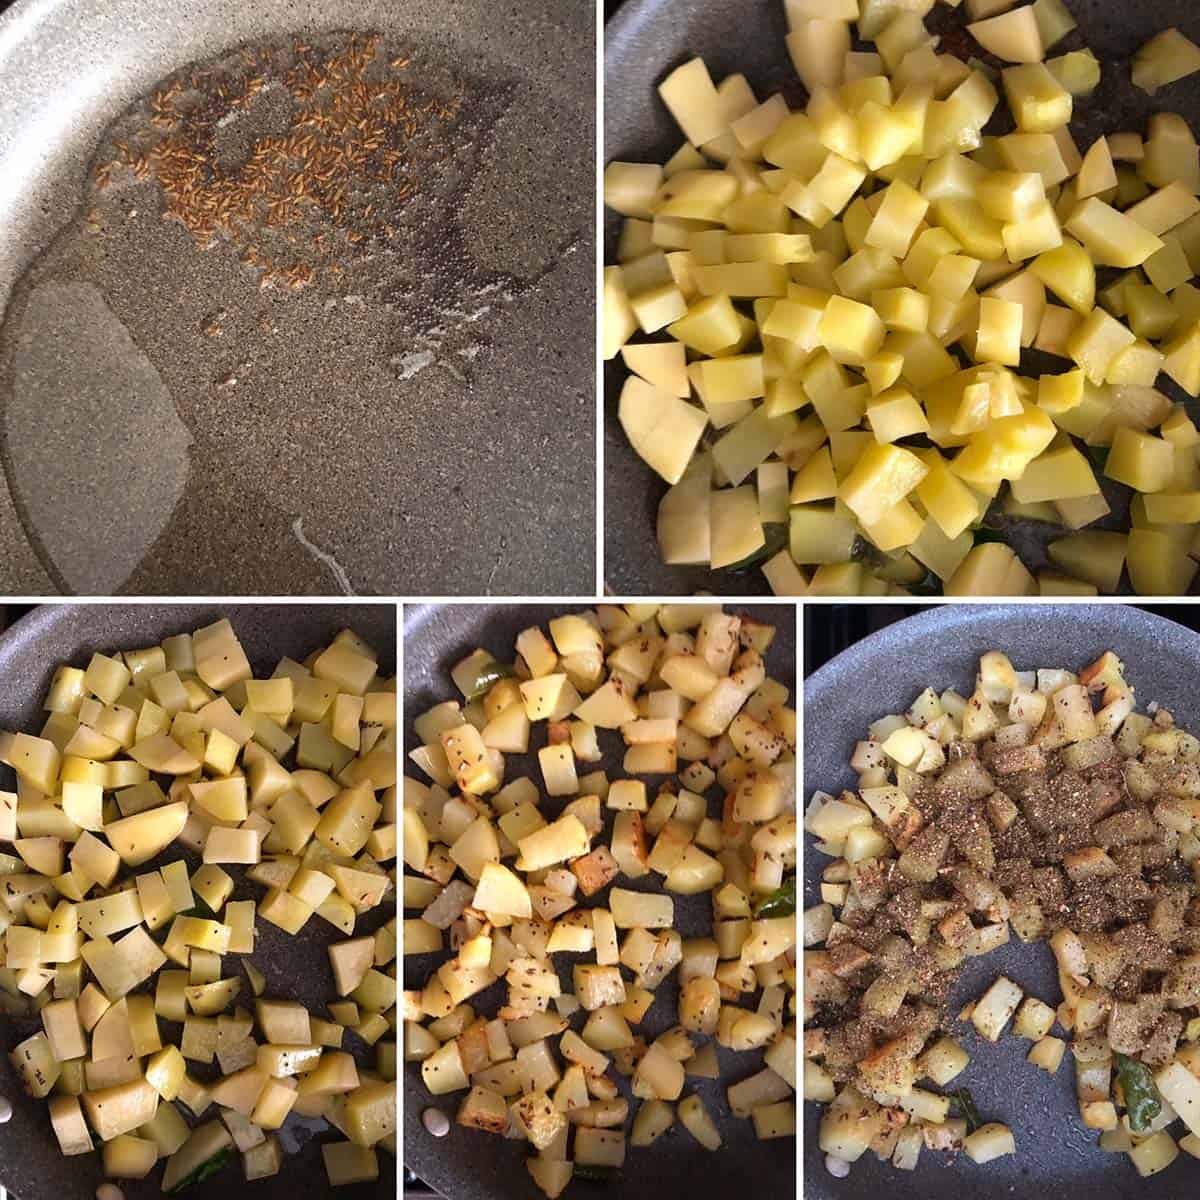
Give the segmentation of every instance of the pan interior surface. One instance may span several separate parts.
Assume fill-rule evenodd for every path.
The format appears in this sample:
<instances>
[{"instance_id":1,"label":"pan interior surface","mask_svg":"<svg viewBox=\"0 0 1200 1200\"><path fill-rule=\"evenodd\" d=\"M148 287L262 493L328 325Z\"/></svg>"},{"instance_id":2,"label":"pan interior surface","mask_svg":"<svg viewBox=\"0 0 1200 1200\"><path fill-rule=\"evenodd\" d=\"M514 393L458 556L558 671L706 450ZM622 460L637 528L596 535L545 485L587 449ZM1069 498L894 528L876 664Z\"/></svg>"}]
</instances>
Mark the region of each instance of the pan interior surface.
<instances>
[{"instance_id":1,"label":"pan interior surface","mask_svg":"<svg viewBox=\"0 0 1200 1200\"><path fill-rule=\"evenodd\" d=\"M696 55L703 58L715 82L742 72L760 101L779 91L794 112L807 104L807 95L789 60L784 39L788 29L782 0L626 0L606 29L604 161L664 162L679 149L683 137L656 93L657 84L674 68ZM619 356L605 368L605 580L615 594L683 595L703 589L725 594L770 591L757 567L743 574L697 567L662 564L654 530L658 505L668 487L634 452L617 421L618 399L627 372ZM1153 4L1129 4L1114 0L1069 0L1067 5L1079 28L1051 53L1089 46L1103 65L1103 80L1093 96L1077 101L1070 131L1083 152L1101 135L1119 130L1143 131L1148 116L1159 111L1180 112L1200 135L1200 76L1194 74L1151 97L1131 86L1130 62L1139 46L1172 25L1199 41L1200 33L1192 0L1158 0ZM927 19L931 31L943 35L943 48L965 60L981 51L965 29L966 11L938 4ZM1033 569L1045 564L1048 530L1060 537L1066 530L1042 522L1001 520L1007 537ZM615 263L621 220L605 209L605 263ZM1129 496L1108 485L1105 490L1113 509L1112 526L1125 519ZM1041 355L1035 374L1060 372L1063 360ZM1164 388L1177 400L1187 399L1168 382Z\"/></svg>"},{"instance_id":2,"label":"pan interior surface","mask_svg":"<svg viewBox=\"0 0 1200 1200\"><path fill-rule=\"evenodd\" d=\"M749 1122L731 1116L725 1094L726 1086L759 1070L749 1056L732 1056L720 1049L721 1080L688 1079L684 1091L700 1093L725 1142L715 1154L703 1150L678 1123L649 1149L629 1149L619 1184L612 1185L624 1200L670 1200L726 1196L751 1183L763 1197L785 1200L796 1195L795 1143L789 1138L758 1142ZM520 1149L506 1140L453 1124L463 1093L433 1098L424 1088L418 1063L405 1063L404 1164L448 1200L531 1200L540 1194L522 1165ZM505 607L406 605L404 620L405 655L404 668L405 752L418 744L412 721L434 704L457 695L449 676L449 669L474 648L483 647L501 657L510 653L518 633L570 610L570 606L521 605ZM777 627L777 634L765 658L769 674L794 687L796 657L794 610L787 605L733 606ZM673 974L656 989L656 999L637 1032L649 1040L676 1024L678 988ZM693 897L674 895L676 923L684 937L708 936L712 903L705 894ZM540 782L536 750L545 743L544 728L535 733L528 756L507 756L506 780L525 774ZM604 760L588 765L618 778L622 763L615 733L601 739ZM430 1105L441 1109L452 1121L449 1135L435 1140L423 1127L420 1115ZM411 986L423 981L440 960L436 955L406 958ZM493 1014L504 998L502 983L471 1000L478 1013ZM564 987L571 987L570 956L560 956L557 962ZM634 1113L637 1108L624 1077L610 1071ZM640 890L638 881L616 881ZM607 843L612 824L598 839Z\"/></svg>"},{"instance_id":3,"label":"pan interior surface","mask_svg":"<svg viewBox=\"0 0 1200 1200\"><path fill-rule=\"evenodd\" d=\"M252 5L194 0L20 0L0 18L0 461L0 584L25 593L391 593L516 592L532 576L547 593L591 591L591 460L594 26L586 7L543 0L462 0L451 22L432 0L263 0ZM250 234L235 221L199 228L166 199L165 175L151 145L174 112L198 110L223 87L225 111L213 115L213 151L195 168L205 203L236 213L220 183L283 142L279 192L260 197ZM303 100L330 111L348 95L347 71L313 77L351 41L372 47L367 82L395 84L394 140L365 148L381 172L371 185L358 158L343 182L314 159ZM536 533L547 508L578 515L548 543ZM304 175L305 207L272 205ZM538 491L524 487L531 456L539 465ZM403 161L378 161L397 145Z\"/></svg>"},{"instance_id":4,"label":"pan interior surface","mask_svg":"<svg viewBox=\"0 0 1200 1200\"><path fill-rule=\"evenodd\" d=\"M995 648L1007 653L1017 670L1059 666L1076 671L1110 648L1126 663L1126 679L1135 686L1139 711L1155 701L1171 710L1182 728L1200 729L1200 708L1190 667L1200 650L1200 636L1161 617L1124 605L1034 605L941 606L885 628L837 656L806 680L803 775L806 800L813 792L855 788L857 777L848 764L854 745L871 722L888 713L904 711L924 687L972 689L980 655ZM1140 1179L1125 1156L1105 1153L1080 1122L1070 1055L1053 1076L1024 1061L1030 1044L1008 1032L992 1045L961 1021L950 1030L972 1057L968 1067L948 1088L967 1087L985 1121L1001 1121L1013 1129L1017 1153L980 1166L925 1150L914 1173L900 1172L867 1153L842 1180L829 1175L816 1139L823 1106L804 1105L805 1200L864 1200L885 1190L896 1196L920 1195L925 1200L957 1200L965 1188L982 1200L1031 1195L1035 1188L1076 1188L1083 1194L1132 1199L1170 1200L1187 1195L1193 1176L1189 1159L1149 1179ZM946 1004L951 1013L981 994L1002 973L1031 994L1054 1006L1062 998L1050 949L1043 943L1028 945L1014 941L968 964ZM806 836L805 908L820 902L821 872L830 860L814 850Z\"/></svg>"}]
</instances>

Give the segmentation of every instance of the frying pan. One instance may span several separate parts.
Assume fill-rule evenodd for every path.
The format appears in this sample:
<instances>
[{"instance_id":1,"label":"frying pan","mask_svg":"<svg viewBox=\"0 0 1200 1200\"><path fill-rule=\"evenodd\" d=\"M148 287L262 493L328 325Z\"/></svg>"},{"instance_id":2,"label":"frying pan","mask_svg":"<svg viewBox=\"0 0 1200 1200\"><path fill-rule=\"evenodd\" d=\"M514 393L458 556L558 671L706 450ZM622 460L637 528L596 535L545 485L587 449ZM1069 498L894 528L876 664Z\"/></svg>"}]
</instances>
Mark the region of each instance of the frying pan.
<instances>
[{"instance_id":1,"label":"frying pan","mask_svg":"<svg viewBox=\"0 0 1200 1200\"><path fill-rule=\"evenodd\" d=\"M464 594L521 592L532 577L545 594L593 592L594 271L594 7L544 0L19 0L0 17L0 312L7 310L0 355L0 589L25 594ZM174 71L268 41L319 38L340 31L376 32L410 62L402 77L414 94L462 98L458 121L443 138L419 132L413 153L415 194L403 203L393 242L343 278L326 271L302 291L260 286L227 239L199 253L180 223L161 219L158 186L119 180L82 208L90 166L111 123ZM547 512L572 514L549 540L541 534ZM74 231L87 212L99 212L99 232L86 238Z\"/></svg>"},{"instance_id":2,"label":"frying pan","mask_svg":"<svg viewBox=\"0 0 1200 1200\"><path fill-rule=\"evenodd\" d=\"M629 1150L621 1181L609 1194L622 1200L672 1200L686 1196L701 1200L734 1194L748 1185L765 1198L784 1200L795 1195L795 1146L791 1138L757 1142L749 1123L730 1116L724 1088L760 1069L756 1056L732 1056L718 1047L724 1080L688 1080L686 1090L696 1089L720 1129L725 1144L717 1153L704 1152L678 1123L651 1148ZM454 1125L445 1139L433 1139L420 1123L423 1111L433 1104L453 1121L463 1094L431 1098L421 1082L419 1064L405 1064L403 1148L405 1165L448 1200L534 1200L541 1195L524 1168L518 1144ZM566 610L561 606L429 606L406 606L404 614L406 752L418 744L411 721L434 704L456 695L448 670L474 648L485 647L501 658L511 654L517 633L533 624L543 625ZM778 627L777 635L766 657L769 673L790 686L795 678L795 611L787 605L754 605L742 610ZM677 926L684 937L708 936L712 909L707 896L674 896ZM638 1032L651 1039L675 1024L678 992L673 975L657 989L656 999ZM529 756L509 756L507 778L523 774L541 780L535 752L545 743L545 727L536 728ZM406 986L420 986L446 955L405 958ZM603 762L591 765L616 777L621 767L619 737L602 735ZM502 983L471 1000L480 1012L493 1013L502 1001ZM568 959L558 959L563 986L571 986ZM627 1080L610 1071L634 1110ZM584 1185L574 1183L566 1195L585 1195ZM620 886L643 890L643 882L622 880Z\"/></svg>"},{"instance_id":3,"label":"frying pan","mask_svg":"<svg viewBox=\"0 0 1200 1200\"><path fill-rule=\"evenodd\" d=\"M663 161L678 148L683 137L655 92L659 82L672 69L695 54L703 57L716 81L732 73L743 72L760 100L779 90L794 111L807 99L786 54L784 0L627 0L605 29L605 161ZM757 568L742 575L693 566L669 567L661 563L655 537L655 516L666 486L634 453L618 424L617 403L626 371L619 358L605 365L605 582L618 594L679 595L706 589L722 594L767 593L767 585ZM1119 0L1069 0L1068 7L1080 25L1052 53L1089 46L1104 65L1103 82L1091 98L1077 102L1070 131L1083 150L1102 134L1119 129L1142 130L1147 117L1155 111L1179 111L1200 132L1200 76L1193 76L1149 97L1129 83L1129 62L1136 49L1160 30L1174 25L1194 38L1200 38L1194 6L1189 0L1161 0L1137 5ZM1046 565L1045 542L1063 534L1063 528L1031 521L1015 522L992 516L1032 571ZM938 4L926 21L948 50L964 59L981 52L964 30L965 10ZM1101 485L1114 513L1096 528L1127 526L1129 490L1102 479ZM1022 367L1032 375L1061 372L1064 360L1027 351ZM605 210L605 262L615 261L621 219ZM1158 386L1176 400L1187 399L1164 375Z\"/></svg>"},{"instance_id":4,"label":"frying pan","mask_svg":"<svg viewBox=\"0 0 1200 1200\"><path fill-rule=\"evenodd\" d=\"M1110 648L1124 661L1142 709L1153 700L1172 710L1182 727L1198 727L1200 712L1191 666L1200 652L1200 636L1170 620L1124 605L1036 605L938 606L871 635L828 662L805 681L804 794L855 786L856 777L847 764L854 745L869 723L888 712L904 711L924 686L971 688L980 654L1002 648L1019 670L1061 665L1075 670ZM994 1045L980 1038L969 1023L959 1022L953 1029L972 1059L954 1085L969 1088L984 1121L999 1120L1013 1129L1018 1153L978 1167L961 1155L950 1165L946 1155L923 1151L914 1173L898 1172L869 1153L853 1165L847 1179L836 1179L826 1171L816 1139L821 1107L805 1104L804 1159L806 1200L862 1200L880 1194L936 1200L956 1200L966 1191L982 1200L1068 1192L1126 1200L1176 1200L1195 1191L1198 1167L1186 1154L1160 1175L1142 1180L1124 1156L1104 1153L1079 1120L1070 1054L1053 1077L1023 1061L1030 1044L1008 1034ZM946 1005L950 1013L981 994L996 976L1004 973L1027 992L1055 1005L1061 998L1051 952L1046 946L1015 941L969 963ZM818 903L820 875L828 859L813 850L805 855L805 907ZM816 624L827 619L827 606L809 606L805 619Z\"/></svg>"},{"instance_id":5,"label":"frying pan","mask_svg":"<svg viewBox=\"0 0 1200 1200\"><path fill-rule=\"evenodd\" d=\"M389 604L201 605L144 604L140 605L54 605L34 609L0 637L0 729L29 729L41 724L40 706L57 663L86 666L92 653L157 643L165 636L190 631L225 615L233 622L256 674L269 673L283 655L301 659L343 628L353 627L379 652L381 672L395 672L396 639L395 607ZM40 1027L40 1020L13 1020L0 1014L0 1091L16 1108L11 1122L0 1126L0 1186L17 1200L92 1200L103 1178L99 1153L71 1158L60 1155L44 1102L26 1098L8 1060L8 1050ZM319 918L294 939L263 920L258 921L254 961L267 977L267 994L301 1001L319 1013L333 993L326 946L343 936ZM283 1200L297 1195L324 1195L328 1191L318 1143L329 1140L325 1124L291 1119L280 1137L301 1147L285 1157L280 1174L247 1186L237 1162L186 1193L201 1200L244 1189L259 1200ZM336 1189L354 1200L380 1200L396 1194L393 1160L381 1151L379 1182ZM160 1168L146 1181L120 1181L127 1200L148 1200L159 1195ZM236 867L234 899L261 899L262 887L246 883ZM375 1055L351 1035L344 1044L364 1065L372 1065ZM360 920L361 932L371 932L391 914L382 910ZM199 865L199 857L184 851L191 872ZM13 787L12 771L5 766L3 788ZM178 856L176 851L167 851L161 862ZM312 1136L322 1126L326 1134Z\"/></svg>"}]
</instances>

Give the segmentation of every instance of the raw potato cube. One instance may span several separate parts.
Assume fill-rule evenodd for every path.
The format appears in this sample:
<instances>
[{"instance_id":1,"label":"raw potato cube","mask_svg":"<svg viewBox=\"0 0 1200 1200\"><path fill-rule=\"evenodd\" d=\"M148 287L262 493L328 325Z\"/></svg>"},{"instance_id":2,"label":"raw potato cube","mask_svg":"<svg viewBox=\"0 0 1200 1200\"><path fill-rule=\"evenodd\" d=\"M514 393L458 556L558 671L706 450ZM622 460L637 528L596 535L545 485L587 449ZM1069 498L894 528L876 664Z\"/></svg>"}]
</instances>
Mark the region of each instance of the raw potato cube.
<instances>
[{"instance_id":1,"label":"raw potato cube","mask_svg":"<svg viewBox=\"0 0 1200 1200\"><path fill-rule=\"evenodd\" d=\"M877 524L901 500L918 485L928 472L928 468L910 451L894 445L878 445L867 449L841 485L839 497L867 525Z\"/></svg>"},{"instance_id":2,"label":"raw potato cube","mask_svg":"<svg viewBox=\"0 0 1200 1200\"><path fill-rule=\"evenodd\" d=\"M635 376L629 376L623 389L619 404L618 416L622 427L638 455L670 484L678 483L694 453L708 421L705 412L684 400L659 389Z\"/></svg>"},{"instance_id":3,"label":"raw potato cube","mask_svg":"<svg viewBox=\"0 0 1200 1200\"><path fill-rule=\"evenodd\" d=\"M1006 69L1002 73L1003 86L1018 129L1024 132L1039 133L1050 133L1068 124L1072 116L1073 103L1071 94L1065 90L1045 65L1040 62Z\"/></svg>"},{"instance_id":4,"label":"raw potato cube","mask_svg":"<svg viewBox=\"0 0 1200 1200\"><path fill-rule=\"evenodd\" d=\"M818 339L836 361L852 365L861 365L878 351L883 344L885 333L883 323L872 308L842 296L834 295L830 299L819 322L817 332Z\"/></svg>"},{"instance_id":5,"label":"raw potato cube","mask_svg":"<svg viewBox=\"0 0 1200 1200\"><path fill-rule=\"evenodd\" d=\"M1143 263L1163 247L1162 241L1133 219L1093 196L1081 201L1072 212L1065 223L1066 229L1073 234L1088 248L1097 264L1125 268L1135 267Z\"/></svg>"},{"instance_id":6,"label":"raw potato cube","mask_svg":"<svg viewBox=\"0 0 1200 1200\"><path fill-rule=\"evenodd\" d=\"M1153 96L1159 89L1200 70L1200 49L1177 29L1171 28L1158 34L1140 48L1135 56L1132 69L1133 84Z\"/></svg>"},{"instance_id":7,"label":"raw potato cube","mask_svg":"<svg viewBox=\"0 0 1200 1200\"><path fill-rule=\"evenodd\" d=\"M42 1022L54 1056L61 1062L85 1057L87 1049L75 999L64 999L50 1002L42 1010Z\"/></svg>"},{"instance_id":8,"label":"raw potato cube","mask_svg":"<svg viewBox=\"0 0 1200 1200\"><path fill-rule=\"evenodd\" d=\"M1044 56L1044 48L1033 5L1027 5L988 19L976 21L967 25L967 29L983 48L1004 61L1019 63L1040 63Z\"/></svg>"},{"instance_id":9,"label":"raw potato cube","mask_svg":"<svg viewBox=\"0 0 1200 1200\"><path fill-rule=\"evenodd\" d=\"M338 995L346 996L355 990L374 965L375 946L373 937L361 937L329 945L328 951ZM286 1040L308 1040L306 1037ZM438 949L442 948L439 936Z\"/></svg>"},{"instance_id":10,"label":"raw potato cube","mask_svg":"<svg viewBox=\"0 0 1200 1200\"><path fill-rule=\"evenodd\" d=\"M189 815L189 803L185 800L169 804L111 822L104 827L105 836L111 846L128 866L138 866L157 856L181 835ZM132 749L136 756L137 747Z\"/></svg>"},{"instance_id":11,"label":"raw potato cube","mask_svg":"<svg viewBox=\"0 0 1200 1200\"><path fill-rule=\"evenodd\" d=\"M1144 493L1162 492L1170 487L1175 461L1174 447L1171 442L1121 426L1114 434L1111 450L1105 464L1105 475Z\"/></svg>"},{"instance_id":12,"label":"raw potato cube","mask_svg":"<svg viewBox=\"0 0 1200 1200\"><path fill-rule=\"evenodd\" d=\"M141 1179L146 1177L155 1166L159 1156L158 1147L154 1141L125 1134L105 1143L102 1150L102 1156L105 1175L111 1178Z\"/></svg>"},{"instance_id":13,"label":"raw potato cube","mask_svg":"<svg viewBox=\"0 0 1200 1200\"><path fill-rule=\"evenodd\" d=\"M243 1170L247 1181L270 1177L278 1173L282 1166L283 1153L278 1140L273 1135L260 1143L243 1150L242 1155Z\"/></svg>"},{"instance_id":14,"label":"raw potato cube","mask_svg":"<svg viewBox=\"0 0 1200 1200\"><path fill-rule=\"evenodd\" d=\"M638 321L631 307L624 283L621 266L605 267L603 285L603 349L605 360L613 359L638 328Z\"/></svg>"},{"instance_id":15,"label":"raw potato cube","mask_svg":"<svg viewBox=\"0 0 1200 1200\"><path fill-rule=\"evenodd\" d=\"M102 1140L109 1141L122 1134L131 1132L151 1120L158 1106L159 1096L154 1087L140 1077L135 1081L84 1093L82 1098L90 1124Z\"/></svg>"},{"instance_id":16,"label":"raw potato cube","mask_svg":"<svg viewBox=\"0 0 1200 1200\"><path fill-rule=\"evenodd\" d=\"M658 87L659 95L683 132L686 140L695 147L717 138L725 132L728 125L720 98L702 59L695 58L675 69Z\"/></svg>"}]
</instances>

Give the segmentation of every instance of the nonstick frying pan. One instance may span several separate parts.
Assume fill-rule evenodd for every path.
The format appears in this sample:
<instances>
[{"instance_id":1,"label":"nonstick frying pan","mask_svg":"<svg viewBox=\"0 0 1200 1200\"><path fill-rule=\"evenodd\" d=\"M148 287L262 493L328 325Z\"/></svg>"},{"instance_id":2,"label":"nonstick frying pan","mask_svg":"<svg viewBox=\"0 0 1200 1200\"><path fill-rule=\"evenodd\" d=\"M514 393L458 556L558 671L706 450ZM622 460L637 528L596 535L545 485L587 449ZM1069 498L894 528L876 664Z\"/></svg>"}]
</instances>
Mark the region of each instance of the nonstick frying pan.
<instances>
[{"instance_id":1,"label":"nonstick frying pan","mask_svg":"<svg viewBox=\"0 0 1200 1200\"><path fill-rule=\"evenodd\" d=\"M283 655L302 659L343 628L352 627L379 652L381 673L394 674L396 658L396 606L388 604L210 605L143 604L139 605L59 605L36 608L0 636L0 729L37 729L43 717L40 707L56 665L64 661L85 667L92 653L157 643L166 636L189 631L225 616L233 622L256 674L269 673ZM0 1185L16 1200L92 1200L103 1178L99 1154L63 1158L49 1122L46 1103L25 1097L8 1059L8 1050L40 1026L40 1020L13 1020L0 1014L0 1092L15 1105L13 1121L0 1127ZM319 1012L333 994L326 947L343 936L321 919L314 919L296 939L260 919L253 959L267 977L267 994L300 1001ZM281 1137L303 1143L296 1153L286 1155L279 1175L247 1185L236 1160L206 1183L187 1190L199 1200L246 1192L262 1200L329 1194L318 1143L329 1140L328 1131L312 1137L325 1124L290 1120ZM393 1159L380 1151L380 1181L336 1190L351 1200L382 1200L396 1194ZM145 1181L120 1181L127 1200L148 1200L159 1195L160 1167ZM245 882L239 869L234 867L235 899L261 899L263 888ZM344 1044L366 1067L373 1064L375 1054L349 1035ZM363 932L370 932L391 914L381 909L359 922ZM5 766L2 787L13 787L12 771ZM185 851L190 871L199 866L199 857ZM233 958L226 965L240 974ZM168 850L162 861L179 856Z\"/></svg>"},{"instance_id":2,"label":"nonstick frying pan","mask_svg":"<svg viewBox=\"0 0 1200 1200\"><path fill-rule=\"evenodd\" d=\"M1200 727L1200 704L1194 683L1200 636L1175 622L1126 605L1034 605L939 606L870 635L826 664L805 681L804 794L856 786L847 760L869 723L887 713L903 711L925 686L971 688L981 653L1001 648L1019 670L1051 665L1077 669L1110 648L1123 659L1141 709L1154 700L1171 710L1183 728ZM953 1085L969 1088L983 1119L1003 1122L1013 1129L1018 1153L978 1167L965 1158L924 1151L914 1173L899 1172L867 1152L842 1180L829 1175L816 1142L822 1106L804 1105L805 1200L861 1200L881 1194L925 1200L956 1200L966 1192L982 1200L1073 1192L1122 1200L1176 1200L1195 1191L1198 1166L1187 1154L1158 1176L1142 1180L1124 1156L1104 1153L1079 1121L1071 1056L1053 1077L1023 1061L1030 1044L1006 1033L996 1045L985 1041L965 1022L954 1027L972 1061ZM946 1006L951 1013L979 995L1002 973L1029 993L1055 1005L1061 998L1051 952L1044 944L1028 945L1014 941L969 964ZM819 902L819 881L826 859L805 840L805 908ZM805 619L816 624L829 618L827 606L810 606Z\"/></svg>"},{"instance_id":3,"label":"nonstick frying pan","mask_svg":"<svg viewBox=\"0 0 1200 1200\"><path fill-rule=\"evenodd\" d=\"M715 81L742 71L761 100L780 90L794 111L807 99L786 54L784 0L627 0L605 29L605 161L663 161L679 147L682 137L657 95L656 86L671 69L695 55L703 56ZM605 578L616 594L690 594L701 588L728 594L769 591L760 571L711 573L706 567L669 567L661 563L655 537L655 515L666 486L636 455L617 424L617 402L626 371L619 358L605 366ZM1077 101L1070 131L1083 151L1102 133L1123 129L1142 131L1147 117L1157 111L1179 111L1200 133L1200 76L1193 76L1150 97L1129 83L1129 63L1136 49L1156 33L1172 25L1200 40L1200 27L1190 0L1164 0L1138 5L1118 0L1068 0L1068 7L1080 26L1051 53L1089 46L1104 65L1103 82L1091 98ZM938 4L927 20L931 30L944 36L943 47L964 59L981 52L964 30L965 10ZM1011 523L999 518L1013 544L1033 570L1046 563L1044 541L1065 531L1037 522ZM1129 492L1106 481L1101 482L1115 515L1106 523L1117 528L1127 512ZM1033 374L1061 372L1064 361L1035 353L1026 357L1025 368ZM606 210L605 262L614 262L621 220ZM1186 398L1162 375L1159 385L1178 401Z\"/></svg>"},{"instance_id":4,"label":"nonstick frying pan","mask_svg":"<svg viewBox=\"0 0 1200 1200\"><path fill-rule=\"evenodd\" d=\"M590 594L594 589L594 6L557 0L19 0L0 17L0 589L35 594ZM106 130L134 102L188 64L293 38L315 43L337 31L379 33L412 95L461 101L456 119L418 122L406 187L387 237L368 239L344 274L320 270L310 285L261 287L241 245L221 236L212 250L197 252L181 223L160 218L161 192L118 173L100 194L86 183ZM247 108L245 131L278 131L285 89L273 85ZM237 163L252 143L237 118L218 127L222 155ZM327 250L347 232L322 226ZM307 256L310 228L288 254Z\"/></svg>"},{"instance_id":5,"label":"nonstick frying pan","mask_svg":"<svg viewBox=\"0 0 1200 1200\"><path fill-rule=\"evenodd\" d=\"M686 1089L699 1091L725 1142L716 1154L704 1151L679 1124L650 1148L629 1150L620 1183L599 1191L621 1200L713 1200L749 1188L766 1200L788 1200L796 1194L795 1146L791 1138L758 1142L749 1123L730 1116L724 1088L759 1069L750 1059L719 1049L723 1080L688 1080ZM406 1064L402 1149L405 1165L448 1200L537 1200L541 1195L523 1165L523 1151L515 1143L454 1125L445 1139L435 1139L424 1129L420 1116L430 1104L442 1109L453 1122L462 1094L431 1098L421 1082L419 1064ZM404 608L405 752L418 745L411 721L434 704L458 695L449 678L449 669L471 650L483 646L502 658L511 654L517 633L531 625L546 623L570 608L537 605L507 606L433 605ZM741 610L778 627L778 632L765 660L772 676L791 686L795 676L795 609L785 605L754 605ZM660 988L639 1032L653 1038L676 1023L678 991L672 975ZM674 898L677 924L684 937L708 935L712 907L707 895ZM529 756L508 758L507 778L525 773L540 781L535 751L545 744L545 728L536 728ZM434 955L405 958L407 986L419 986L443 959ZM617 778L621 763L620 738L610 734L600 740L605 759L594 766ZM502 1000L502 987L495 986L479 996L478 1011L492 1013ZM595 1189L576 1182L566 1195L580 1197ZM569 958L558 962L564 985L570 986ZM612 1072L629 1100L628 1081ZM641 882L624 880L621 885L639 889ZM602 840L611 834L611 820Z\"/></svg>"}]
</instances>

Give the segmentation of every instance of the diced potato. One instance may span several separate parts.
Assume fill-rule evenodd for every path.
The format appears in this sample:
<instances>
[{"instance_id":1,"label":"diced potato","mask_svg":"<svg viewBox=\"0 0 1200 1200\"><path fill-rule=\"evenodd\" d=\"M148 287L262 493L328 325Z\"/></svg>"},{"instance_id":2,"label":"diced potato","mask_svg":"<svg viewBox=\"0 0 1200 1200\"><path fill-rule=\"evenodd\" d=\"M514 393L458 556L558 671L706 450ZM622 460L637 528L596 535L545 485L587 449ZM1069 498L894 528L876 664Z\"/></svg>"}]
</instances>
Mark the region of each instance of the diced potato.
<instances>
[{"instance_id":1,"label":"diced potato","mask_svg":"<svg viewBox=\"0 0 1200 1200\"><path fill-rule=\"evenodd\" d=\"M976 1003L970 1019L981 1035L991 1041L997 1041L1003 1028L1015 1011L1022 998L1022 989L1001 975Z\"/></svg>"},{"instance_id":2,"label":"diced potato","mask_svg":"<svg viewBox=\"0 0 1200 1200\"><path fill-rule=\"evenodd\" d=\"M1044 56L1044 48L1033 5L1026 5L987 19L968 24L967 29L983 48L1004 61L1018 63L1041 63Z\"/></svg>"},{"instance_id":3,"label":"diced potato","mask_svg":"<svg viewBox=\"0 0 1200 1200\"><path fill-rule=\"evenodd\" d=\"M1171 28L1158 34L1140 48L1135 56L1132 69L1132 78L1135 85L1151 95L1155 94L1159 89L1200 70L1200 49L1177 29Z\"/></svg>"},{"instance_id":4,"label":"diced potato","mask_svg":"<svg viewBox=\"0 0 1200 1200\"><path fill-rule=\"evenodd\" d=\"M693 1093L680 1102L678 1109L680 1122L705 1149L715 1151L721 1147L722 1139L700 1096Z\"/></svg>"},{"instance_id":5,"label":"diced potato","mask_svg":"<svg viewBox=\"0 0 1200 1200\"><path fill-rule=\"evenodd\" d=\"M379 1178L379 1168L377 1152L373 1147L363 1147L350 1142L322 1143L321 1152L329 1184L334 1187L366 1182L373 1182Z\"/></svg>"},{"instance_id":6,"label":"diced potato","mask_svg":"<svg viewBox=\"0 0 1200 1200\"><path fill-rule=\"evenodd\" d=\"M964 1139L963 1148L968 1157L975 1163L982 1164L1001 1156L1016 1153L1015 1142L1010 1128L998 1123L987 1123Z\"/></svg>"},{"instance_id":7,"label":"diced potato","mask_svg":"<svg viewBox=\"0 0 1200 1200\"><path fill-rule=\"evenodd\" d=\"M1052 1074L1056 1072L1061 1062L1066 1048L1064 1040L1051 1036L1044 1036L1037 1041L1027 1056L1027 1060L1042 1069Z\"/></svg>"},{"instance_id":8,"label":"diced potato","mask_svg":"<svg viewBox=\"0 0 1200 1200\"><path fill-rule=\"evenodd\" d=\"M1128 1151L1128 1155L1139 1175L1149 1177L1165 1169L1178 1157L1179 1149L1174 1139L1165 1130L1159 1130L1151 1135Z\"/></svg>"}]
</instances>

